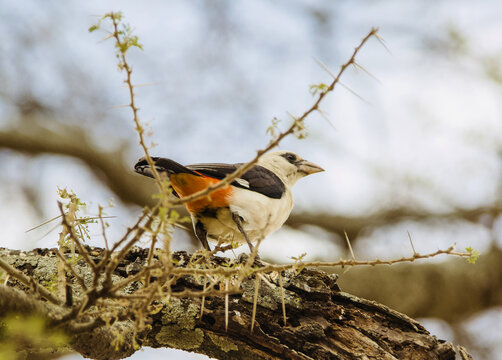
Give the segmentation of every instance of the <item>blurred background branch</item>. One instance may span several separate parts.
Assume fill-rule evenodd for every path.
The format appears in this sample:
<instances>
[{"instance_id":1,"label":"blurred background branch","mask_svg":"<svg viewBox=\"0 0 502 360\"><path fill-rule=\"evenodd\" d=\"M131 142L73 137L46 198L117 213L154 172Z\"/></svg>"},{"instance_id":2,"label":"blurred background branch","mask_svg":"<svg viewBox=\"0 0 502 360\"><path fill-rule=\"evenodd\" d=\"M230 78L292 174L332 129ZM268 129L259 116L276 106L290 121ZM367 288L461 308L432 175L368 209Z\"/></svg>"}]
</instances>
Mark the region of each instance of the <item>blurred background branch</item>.
<instances>
[{"instance_id":1,"label":"blurred background branch","mask_svg":"<svg viewBox=\"0 0 502 360\"><path fill-rule=\"evenodd\" d=\"M115 196L123 202L139 205L153 205L152 195L154 188L130 171L130 165L124 161L124 149L119 147L108 151L104 151L96 147L88 136L88 130L75 126L67 126L63 123L56 126L56 131L41 127L32 125L27 129L9 129L5 131L0 131L0 148L7 149L34 156L46 154L66 156L80 161L95 175L96 179L106 185Z\"/></svg>"}]
</instances>

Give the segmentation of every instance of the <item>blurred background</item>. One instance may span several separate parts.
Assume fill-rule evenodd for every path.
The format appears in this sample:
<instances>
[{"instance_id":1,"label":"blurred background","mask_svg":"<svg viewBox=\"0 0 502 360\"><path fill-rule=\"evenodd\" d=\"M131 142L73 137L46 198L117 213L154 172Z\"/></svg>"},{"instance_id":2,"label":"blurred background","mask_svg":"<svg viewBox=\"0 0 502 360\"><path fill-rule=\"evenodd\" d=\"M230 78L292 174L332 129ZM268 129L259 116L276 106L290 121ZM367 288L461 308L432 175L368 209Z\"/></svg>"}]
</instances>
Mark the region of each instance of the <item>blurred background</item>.
<instances>
[{"instance_id":1,"label":"blurred background","mask_svg":"<svg viewBox=\"0 0 502 360\"><path fill-rule=\"evenodd\" d=\"M327 171L302 180L294 188L296 206L286 226L268 238L261 247L261 257L270 262L285 262L305 252L306 259L332 261L349 256L343 234L348 233L357 259L390 258L412 255L408 231L418 252L430 252L456 243L460 251L469 245L483 253L476 265L446 257L391 267L361 268L339 271L341 290L384 303L421 321L430 332L443 339L466 346L476 359L501 359L502 345L502 101L502 3L498 1L397 1L216 0L210 1L76 1L2 1L0 8L0 246L12 248L56 247L57 221L26 233L29 229L57 215L57 186L72 189L87 203L87 214L96 214L98 204L106 205L112 197L116 206L106 211L111 216L109 238L118 238L146 204L152 203L153 182L133 173L132 166L141 155L129 108L119 107L129 102L122 74L118 72L112 41L101 41L107 33L88 33L87 29L105 12L121 10L139 37L145 51L133 49L129 54L134 84L142 85L135 90L141 118L152 132L148 142L157 143L150 153L175 159L181 163L246 161L268 143L267 127L276 116L282 129L290 124L288 112L297 116L313 104L308 86L332 80L316 59L335 73L373 26L378 27L388 50L374 38L362 49L357 61L371 74L352 68L343 76L341 85L321 105L327 119L317 114L307 119L309 135L304 141L289 137L281 145L324 167ZM208 357L172 350L144 349L131 357L135 359L204 359ZM174 249L193 251L198 245L188 231L175 231ZM91 245L103 246L100 230L91 228Z\"/></svg>"}]
</instances>

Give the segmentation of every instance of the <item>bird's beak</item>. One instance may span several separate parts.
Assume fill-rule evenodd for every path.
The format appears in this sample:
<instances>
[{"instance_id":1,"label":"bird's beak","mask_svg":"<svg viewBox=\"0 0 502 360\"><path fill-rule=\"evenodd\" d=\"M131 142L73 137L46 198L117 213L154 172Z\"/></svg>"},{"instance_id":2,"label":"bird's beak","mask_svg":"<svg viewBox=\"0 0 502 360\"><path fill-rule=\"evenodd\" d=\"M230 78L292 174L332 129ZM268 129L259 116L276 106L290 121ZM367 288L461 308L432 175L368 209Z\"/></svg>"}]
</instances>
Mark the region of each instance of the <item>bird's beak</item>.
<instances>
[{"instance_id":1,"label":"bird's beak","mask_svg":"<svg viewBox=\"0 0 502 360\"><path fill-rule=\"evenodd\" d=\"M324 171L324 169L317 165L311 162L304 160L302 160L297 163L298 171L302 172L308 175Z\"/></svg>"}]
</instances>

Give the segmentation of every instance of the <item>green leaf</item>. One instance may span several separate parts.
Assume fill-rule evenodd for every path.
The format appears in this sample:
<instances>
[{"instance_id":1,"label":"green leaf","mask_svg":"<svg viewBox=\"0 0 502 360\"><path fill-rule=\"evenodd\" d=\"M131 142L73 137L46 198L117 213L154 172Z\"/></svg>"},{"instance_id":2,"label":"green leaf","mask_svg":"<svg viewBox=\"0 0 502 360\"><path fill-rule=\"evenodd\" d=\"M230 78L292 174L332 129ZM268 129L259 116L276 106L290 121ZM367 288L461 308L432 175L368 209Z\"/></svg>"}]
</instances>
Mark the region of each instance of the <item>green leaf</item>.
<instances>
[{"instance_id":1,"label":"green leaf","mask_svg":"<svg viewBox=\"0 0 502 360\"><path fill-rule=\"evenodd\" d=\"M328 85L324 83L319 83L321 84L315 84L310 86L309 90L313 97L319 93L324 93L328 90L329 86Z\"/></svg>"},{"instance_id":2,"label":"green leaf","mask_svg":"<svg viewBox=\"0 0 502 360\"><path fill-rule=\"evenodd\" d=\"M278 125L280 121L278 118L274 117L272 120L271 125L267 128L266 133L266 134L270 134L271 137L274 138L276 137L276 132L279 130Z\"/></svg>"},{"instance_id":3,"label":"green leaf","mask_svg":"<svg viewBox=\"0 0 502 360\"><path fill-rule=\"evenodd\" d=\"M167 214L167 208L165 207L159 207L159 216L158 214L159 219L163 219L162 220L166 218Z\"/></svg>"},{"instance_id":4,"label":"green leaf","mask_svg":"<svg viewBox=\"0 0 502 360\"><path fill-rule=\"evenodd\" d=\"M290 258L298 262L298 261L302 261L303 259L307 254L308 253L303 253L297 257L291 256Z\"/></svg>"},{"instance_id":5,"label":"green leaf","mask_svg":"<svg viewBox=\"0 0 502 360\"><path fill-rule=\"evenodd\" d=\"M191 217L187 216L185 216L181 218L177 221L180 223L190 223L191 221Z\"/></svg>"},{"instance_id":6,"label":"green leaf","mask_svg":"<svg viewBox=\"0 0 502 360\"><path fill-rule=\"evenodd\" d=\"M475 264L478 259L480 255L480 252L471 247L466 247L465 249L468 254L470 255L467 259L468 262L472 264Z\"/></svg>"}]
</instances>

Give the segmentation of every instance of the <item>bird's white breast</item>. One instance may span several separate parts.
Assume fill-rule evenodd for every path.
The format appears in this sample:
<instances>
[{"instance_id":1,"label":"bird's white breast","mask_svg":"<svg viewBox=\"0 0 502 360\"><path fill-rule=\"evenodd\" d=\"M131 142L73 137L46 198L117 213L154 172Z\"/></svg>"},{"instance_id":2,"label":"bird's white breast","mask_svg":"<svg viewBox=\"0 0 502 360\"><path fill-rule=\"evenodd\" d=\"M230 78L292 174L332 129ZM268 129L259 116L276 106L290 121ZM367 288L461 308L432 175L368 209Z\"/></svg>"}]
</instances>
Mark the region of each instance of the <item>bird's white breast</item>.
<instances>
[{"instance_id":1,"label":"bird's white breast","mask_svg":"<svg viewBox=\"0 0 502 360\"><path fill-rule=\"evenodd\" d=\"M293 207L293 196L288 186L285 192L280 199L274 199L253 191L238 188L234 188L231 201L230 210L226 209L219 209L215 218L208 217L201 220L205 226L209 239L213 241L221 241L224 243L237 242L242 243L246 241L239 231L231 216L231 212L236 213L241 217L244 229L249 238L252 242L256 242L259 238L264 238L281 227L289 216Z\"/></svg>"}]
</instances>

